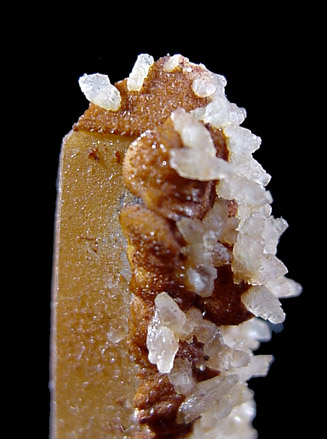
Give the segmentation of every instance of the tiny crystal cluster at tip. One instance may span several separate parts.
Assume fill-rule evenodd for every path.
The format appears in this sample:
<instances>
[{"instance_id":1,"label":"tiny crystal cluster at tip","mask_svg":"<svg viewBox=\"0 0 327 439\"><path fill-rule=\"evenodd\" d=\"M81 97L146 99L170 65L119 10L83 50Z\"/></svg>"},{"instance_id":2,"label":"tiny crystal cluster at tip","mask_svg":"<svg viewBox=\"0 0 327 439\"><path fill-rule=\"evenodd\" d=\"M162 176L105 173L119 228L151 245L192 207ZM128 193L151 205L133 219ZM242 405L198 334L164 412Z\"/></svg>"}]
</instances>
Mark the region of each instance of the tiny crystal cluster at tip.
<instances>
[{"instance_id":1,"label":"tiny crystal cluster at tip","mask_svg":"<svg viewBox=\"0 0 327 439\"><path fill-rule=\"evenodd\" d=\"M188 266L186 273L188 287L201 297L211 297L218 274L217 268L227 264L231 265L235 283L244 282L251 285L241 298L244 305L255 317L236 326L230 325L218 326L204 318L200 310L192 307L184 313L168 292L162 292L156 296L154 315L149 324L146 343L150 362L156 365L159 372L167 374L176 391L186 396L176 415L178 423L194 422L194 429L188 438L218 439L253 439L258 436L251 423L255 415L255 405L252 392L247 388L247 381L254 376L265 376L273 359L271 355L253 355L261 342L270 340L271 333L267 320L274 324L282 323L286 317L279 299L301 294L301 286L293 280L286 277L287 269L276 255L279 238L289 225L284 219L272 217L272 195L265 189L271 177L253 157L253 153L260 147L261 139L249 130L240 126L246 117L246 111L229 102L225 94L226 78L208 71L203 65L196 66L178 54L167 58L163 68L166 75L181 67L193 79L191 92L197 96L207 98L209 104L187 112L182 108L175 109L170 115L175 130L180 136L184 147L170 150L169 166L183 178L204 181L216 181L216 199L212 207L202 219L181 218L176 224L185 242L182 250ZM116 111L120 105L120 94L105 75L94 74L80 78L81 89L90 101L108 110ZM219 376L197 383L192 375L192 363L186 358L176 357L180 340L190 340L194 337L204 345L204 353L208 359L206 365L220 371ZM140 91L154 61L150 55L140 54L127 81L128 90L134 92ZM207 124L222 131L226 139L229 155L228 162L218 157ZM229 204L232 200L237 206L235 215L229 216Z\"/></svg>"}]
</instances>

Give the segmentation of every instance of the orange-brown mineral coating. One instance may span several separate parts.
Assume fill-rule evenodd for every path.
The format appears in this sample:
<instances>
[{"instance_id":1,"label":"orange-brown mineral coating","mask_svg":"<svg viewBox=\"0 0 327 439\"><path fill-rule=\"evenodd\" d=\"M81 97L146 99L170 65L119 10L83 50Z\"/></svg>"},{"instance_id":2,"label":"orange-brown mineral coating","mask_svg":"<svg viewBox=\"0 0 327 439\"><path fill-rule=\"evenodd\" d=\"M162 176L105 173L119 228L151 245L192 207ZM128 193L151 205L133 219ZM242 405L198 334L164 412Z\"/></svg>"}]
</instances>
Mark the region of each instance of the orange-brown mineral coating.
<instances>
[{"instance_id":1,"label":"orange-brown mineral coating","mask_svg":"<svg viewBox=\"0 0 327 439\"><path fill-rule=\"evenodd\" d=\"M184 310L189 308L195 299L195 293L186 290L183 281L185 274L185 269L183 261L184 257L181 251L182 244L179 240L178 232L173 222L163 217L147 208L144 205L138 204L136 205L129 205L122 209L120 216L120 224L128 242L128 247L127 251L129 260L132 268L132 278L130 286L132 292L143 299L153 302L157 294L164 291L168 291L171 295Z\"/></svg>"},{"instance_id":2,"label":"orange-brown mineral coating","mask_svg":"<svg viewBox=\"0 0 327 439\"><path fill-rule=\"evenodd\" d=\"M141 368L140 376L141 384L135 396L134 405L139 411L139 422L148 425L155 434L154 438L167 437L176 438L181 431L185 431L189 426L176 424L177 411L184 398L175 392L167 377L161 375L154 365L149 364L146 342L148 324L153 315L154 301L157 294L164 291L168 292L185 312L193 305L198 307L203 311L205 316L218 325L236 325L252 317L242 304L241 296L250 286L246 284L235 285L233 281L233 275L230 265L219 267L212 295L206 298L199 297L187 288L186 275L186 261L182 249L185 244L176 226L176 222L180 217L203 218L213 204L215 197L215 181L203 182L181 178L169 165L169 149L183 147L180 137L174 129L171 117L165 123L152 130L148 130L131 144L125 156L123 167L123 176L126 187L135 195L141 198L144 204L129 205L123 208L120 215L120 224L128 242L127 251L132 273L130 288L135 296L131 306L131 314L129 331L130 351ZM192 344L181 342L176 357L185 355L188 359L192 359L194 380L201 381L215 376L220 372L206 368L198 368L194 365L204 357L200 344L193 340ZM207 126L215 145L218 157L228 160L228 151L223 133ZM230 202L230 217L235 214L235 203Z\"/></svg>"},{"instance_id":3,"label":"orange-brown mineral coating","mask_svg":"<svg viewBox=\"0 0 327 439\"><path fill-rule=\"evenodd\" d=\"M147 328L150 320L153 314L153 307L151 303L135 295L131 307L130 330L130 350L136 361L140 367L139 375L141 379L141 384L135 396L134 405L138 410L138 418L141 425L146 424L156 433L155 438L178 438L179 434L187 432L191 426L183 424L176 424L175 420L179 406L184 401L185 396L176 392L167 375L158 373L156 366L149 363L147 353L146 342ZM219 372L205 366L206 357L203 352L203 344L198 342L194 336L191 341L180 341L179 348L176 357L186 359L191 363L194 379L199 382L217 376Z\"/></svg>"},{"instance_id":4,"label":"orange-brown mineral coating","mask_svg":"<svg viewBox=\"0 0 327 439\"><path fill-rule=\"evenodd\" d=\"M157 294L164 291L168 292L173 297L180 307L184 311L195 305L205 312L206 317L218 325L237 325L253 316L248 312L242 303L241 296L249 287L247 283L234 284L233 275L230 264L218 268L218 275L215 281L212 295L205 298L199 296L187 288L185 280L186 265L185 257L182 251L183 244L173 221L169 220L150 210L142 204L130 205L122 209L120 216L120 222L123 232L127 238L128 246L128 255L132 270L131 291L136 295L149 302L153 302Z\"/></svg>"},{"instance_id":5,"label":"orange-brown mineral coating","mask_svg":"<svg viewBox=\"0 0 327 439\"><path fill-rule=\"evenodd\" d=\"M149 209L141 204L127 206L121 210L120 222L128 243L128 255L132 270L132 277L130 288L135 295L131 307L129 330L130 351L136 362L141 366L140 373L141 383L134 400L134 405L139 411L139 422L148 426L158 435L154 438L167 437L176 438L181 431L186 431L190 426L176 424L176 417L179 406L184 400L183 396L176 393L167 376L159 374L155 366L149 363L146 343L147 329L154 312L154 300L157 294L166 290L175 300L184 311L194 305L203 310L208 318L217 324L238 324L250 318L251 314L247 312L241 301L241 296L247 289L249 285L234 285L232 273L229 265L219 268L218 275L212 295L204 299L187 289L184 284L185 268L184 256L181 250L183 244L174 222ZM197 382L216 376L219 372L208 368L197 368L196 365L204 361L202 344L194 340L190 343L181 342L176 357L188 358L193 364L193 376Z\"/></svg>"},{"instance_id":6,"label":"orange-brown mineral coating","mask_svg":"<svg viewBox=\"0 0 327 439\"><path fill-rule=\"evenodd\" d=\"M156 129L147 131L130 145L125 157L123 171L124 184L135 195L142 198L146 206L167 218L178 220L180 216L202 218L212 206L215 196L215 181L207 182L183 178L173 169L169 165L169 151L174 148L182 148L183 144L179 135L175 130L170 116L163 125L159 125ZM207 126L212 136L217 152L217 156L226 159L228 158L228 151L223 133L219 130Z\"/></svg>"},{"instance_id":7,"label":"orange-brown mineral coating","mask_svg":"<svg viewBox=\"0 0 327 439\"><path fill-rule=\"evenodd\" d=\"M254 316L245 308L241 300L241 297L244 292L248 290L249 285L243 282L239 284L234 284L233 279L233 275L230 264L217 268L218 274L214 284L214 289L212 294L208 299L197 295L196 302L196 306L200 308L205 314L206 317L218 325L237 325L249 319Z\"/></svg>"},{"instance_id":8,"label":"orange-brown mineral coating","mask_svg":"<svg viewBox=\"0 0 327 439\"><path fill-rule=\"evenodd\" d=\"M170 115L172 111L180 107L184 108L187 112L196 108L205 106L210 102L208 98L196 96L192 89L192 85L195 74L203 72L204 68L201 66L188 63L186 59L182 58L180 65L170 72L164 71L164 64L170 57L162 57L151 66L147 78L145 78L141 92L133 91L129 91L127 87L127 78L114 84L121 93L121 105L118 111L108 111L90 103L89 108L74 126L74 130L94 131L101 133L111 133L136 137L148 129L152 129L156 126L164 122Z\"/></svg>"}]
</instances>

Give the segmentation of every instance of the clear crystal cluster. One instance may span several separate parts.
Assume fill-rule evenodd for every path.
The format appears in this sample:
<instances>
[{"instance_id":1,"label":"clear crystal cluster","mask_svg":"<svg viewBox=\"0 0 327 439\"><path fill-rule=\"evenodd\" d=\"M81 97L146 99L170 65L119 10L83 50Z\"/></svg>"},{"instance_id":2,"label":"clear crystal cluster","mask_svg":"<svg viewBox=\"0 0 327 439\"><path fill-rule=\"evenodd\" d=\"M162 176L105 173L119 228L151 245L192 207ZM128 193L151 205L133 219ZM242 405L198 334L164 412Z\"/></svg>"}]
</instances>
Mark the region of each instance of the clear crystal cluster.
<instances>
[{"instance_id":1,"label":"clear crystal cluster","mask_svg":"<svg viewBox=\"0 0 327 439\"><path fill-rule=\"evenodd\" d=\"M269 341L271 334L267 320L275 324L283 322L285 318L279 299L300 295L301 287L298 283L286 277L287 269L276 255L279 238L288 226L284 219L273 217L271 213L272 196L266 187L271 177L253 157L253 153L260 147L261 139L240 125L246 117L245 110L228 101L224 91L226 79L207 70L196 76L193 82L193 92L198 96L209 97L211 101L206 107L198 108L188 113L182 107L170 114L174 127L181 137L184 147L170 150L170 165L181 177L204 181L217 180L216 191L217 197L213 207L202 220L183 218L176 224L186 243L183 251L188 261L187 279L188 287L204 298L212 295L218 267L230 262L234 275L234 282L239 283L244 281L252 285L242 297L242 302L255 317L237 326L217 326L202 317L201 312L194 307L184 314L166 292L157 297L155 314L149 326L147 345L150 361L156 364L160 372L167 373L177 392L184 394L186 398L179 408L177 422L194 422L194 430L189 438L220 439L252 439L257 437L257 433L250 424L256 412L252 393L246 383L252 377L266 375L273 358L269 355L253 355L261 341ZM219 376L199 383L195 382L192 376L191 365L187 359L175 359L180 339L189 339L195 335L204 345L204 352L209 358L207 365L221 372ZM229 155L228 162L218 158L210 135L204 124L209 124L222 130L227 140ZM167 62L166 71L172 71L180 62L180 55L176 55ZM228 216L228 204L230 200L237 205L236 216Z\"/></svg>"},{"instance_id":2,"label":"clear crystal cluster","mask_svg":"<svg viewBox=\"0 0 327 439\"><path fill-rule=\"evenodd\" d=\"M187 396L178 411L177 422L184 423L195 421L193 437L216 438L218 433L225 430L228 425L235 422L235 409L239 418L248 420L233 430L233 436L220 436L233 438L242 431L252 434L244 437L254 438L256 433L250 425L254 412L253 394L248 388L246 383L249 378L256 376L266 376L273 356L267 355L254 355L253 351L259 347L261 341L270 340L271 332L268 325L256 317L237 326L224 326L218 327L213 323L203 318L201 311L194 306L184 313L167 293L163 292L158 295L155 300L155 313L148 328L147 343L150 361L156 365L160 373L167 373L175 391ZM220 376L198 383L194 379L192 373L192 363L186 358L175 358L178 348L178 340L191 340L194 336L204 344L204 353L210 359L205 362L207 366L221 371Z\"/></svg>"},{"instance_id":3,"label":"clear crystal cluster","mask_svg":"<svg viewBox=\"0 0 327 439\"><path fill-rule=\"evenodd\" d=\"M231 262L232 258L232 253L222 242L226 244L234 244L236 236L236 228L238 221L234 218L229 217L227 201L217 197L217 199L212 209L206 215L202 221L198 219L183 218L177 222L177 226L187 244L182 250L189 262L188 264L187 275L190 289L203 297L207 297L211 295L214 287L214 281L217 276L217 267L225 265Z\"/></svg>"},{"instance_id":4,"label":"clear crystal cluster","mask_svg":"<svg viewBox=\"0 0 327 439\"><path fill-rule=\"evenodd\" d=\"M187 114L184 109L178 109L171 114L175 129L181 136L185 148L170 150L170 166L176 170L181 177L200 180L218 180L216 191L220 205L225 200L236 201L238 207L234 223L234 231L233 254L229 257L228 252L220 247L220 253L225 256L226 262L230 258L236 282L245 281L254 286L241 298L247 309L255 315L269 320L273 323L281 323L285 317L278 298L295 296L301 293L301 285L286 277L287 267L276 257L277 245L280 237L287 227L287 222L281 218L276 219L271 214L272 196L264 187L270 182L270 176L254 158L252 154L260 147L261 139L253 134L247 129L240 126L246 115L246 111L229 102L225 95L224 88L226 84L225 78L208 71L193 81L193 91L200 96L208 96L213 100L205 107L199 108ZM182 219L179 223L180 230L190 246L187 252L192 253L195 261L202 255L204 260L208 259L208 252L205 242L210 242L210 237L221 239L216 226L203 232L203 221ZM215 273L205 261L198 265L203 275L192 268L189 273L189 281L200 295L209 295ZM208 131L202 122L209 123L214 127L222 129L226 137L229 154L228 162L216 157L214 145ZM215 215L209 212L209 217L216 217L216 221L224 223L226 220L220 211ZM184 226L192 221L194 226ZM186 229L196 232L188 233Z\"/></svg>"},{"instance_id":5,"label":"clear crystal cluster","mask_svg":"<svg viewBox=\"0 0 327 439\"><path fill-rule=\"evenodd\" d=\"M121 96L119 91L110 81L109 76L102 74L96 73L94 74L85 74L79 78L79 84L81 89L88 101L106 110L116 111L120 108L121 102ZM137 59L131 72L127 80L127 87L129 91L134 91L139 92L143 85L144 80L147 76L150 68L154 62L154 58L147 54L140 54Z\"/></svg>"}]
</instances>

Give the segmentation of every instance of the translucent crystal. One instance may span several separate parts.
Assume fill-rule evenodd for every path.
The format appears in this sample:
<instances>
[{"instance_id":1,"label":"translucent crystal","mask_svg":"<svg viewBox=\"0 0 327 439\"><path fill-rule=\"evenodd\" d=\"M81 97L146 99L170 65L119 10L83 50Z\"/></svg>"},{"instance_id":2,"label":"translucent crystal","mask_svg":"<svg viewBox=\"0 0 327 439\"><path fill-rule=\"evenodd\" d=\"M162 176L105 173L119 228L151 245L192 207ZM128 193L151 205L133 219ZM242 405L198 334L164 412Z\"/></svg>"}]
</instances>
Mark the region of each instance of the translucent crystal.
<instances>
[{"instance_id":1,"label":"translucent crystal","mask_svg":"<svg viewBox=\"0 0 327 439\"><path fill-rule=\"evenodd\" d=\"M178 228L186 242L189 244L201 244L203 241L203 229L201 220L200 220L196 218L192 219L184 217L176 223Z\"/></svg>"},{"instance_id":2,"label":"translucent crystal","mask_svg":"<svg viewBox=\"0 0 327 439\"><path fill-rule=\"evenodd\" d=\"M184 326L186 322L186 314L179 308L177 304L165 291L156 296L155 303L155 313L148 326L147 339L146 343L148 351L148 357L150 362L157 365L158 371L162 373L168 373L172 370L175 356L177 352L179 344L179 337L185 334Z\"/></svg>"},{"instance_id":3,"label":"translucent crystal","mask_svg":"<svg viewBox=\"0 0 327 439\"><path fill-rule=\"evenodd\" d=\"M196 335L195 330L201 323L203 319L202 313L201 312L198 308L192 307L185 313L186 315L186 321L183 327L183 332L184 332L186 336L189 336L192 332L192 334ZM198 339L200 341L201 341L199 337Z\"/></svg>"},{"instance_id":4,"label":"translucent crystal","mask_svg":"<svg viewBox=\"0 0 327 439\"><path fill-rule=\"evenodd\" d=\"M235 274L237 281L243 279L251 283L256 276L259 271L263 257L264 244L263 240L255 240L251 235L244 233L239 233L236 243L235 243L233 252L234 258L232 262L232 268Z\"/></svg>"},{"instance_id":5,"label":"translucent crystal","mask_svg":"<svg viewBox=\"0 0 327 439\"><path fill-rule=\"evenodd\" d=\"M163 70L166 72L171 72L176 69L179 65L182 59L184 59L188 61L188 59L179 54L175 54L175 55L169 57L169 58L165 63L163 66Z\"/></svg>"},{"instance_id":6,"label":"translucent crystal","mask_svg":"<svg viewBox=\"0 0 327 439\"><path fill-rule=\"evenodd\" d=\"M227 82L225 78L221 75L213 74L207 70L201 74L201 76L197 78L193 81L192 88L194 92L197 96L204 97L210 97L214 100L218 96L224 96L224 89Z\"/></svg>"},{"instance_id":7,"label":"translucent crystal","mask_svg":"<svg viewBox=\"0 0 327 439\"><path fill-rule=\"evenodd\" d=\"M297 282L284 276L276 279L272 279L266 283L266 286L276 297L280 298L295 297L302 293L302 286Z\"/></svg>"},{"instance_id":8,"label":"translucent crystal","mask_svg":"<svg viewBox=\"0 0 327 439\"><path fill-rule=\"evenodd\" d=\"M230 414L222 419L218 420L212 416L210 419L209 414L206 414L204 420L201 418L194 423L194 431L191 437L193 438L210 439L257 439L258 437L256 430L250 425L256 413L255 404L252 398L246 402L233 408ZM205 419L205 425L203 424Z\"/></svg>"},{"instance_id":9,"label":"translucent crystal","mask_svg":"<svg viewBox=\"0 0 327 439\"><path fill-rule=\"evenodd\" d=\"M282 234L287 228L289 224L285 220L281 218L277 218L269 217L265 222L263 233L263 237L265 241L265 246L264 251L268 254L275 254L276 252L279 239Z\"/></svg>"},{"instance_id":10,"label":"translucent crystal","mask_svg":"<svg viewBox=\"0 0 327 439\"><path fill-rule=\"evenodd\" d=\"M220 333L219 329L214 323L209 320L203 318L201 311L196 317L196 323L195 327L193 331L194 335L196 336L198 340L208 346L213 343L218 337L220 341Z\"/></svg>"},{"instance_id":11,"label":"translucent crystal","mask_svg":"<svg viewBox=\"0 0 327 439\"><path fill-rule=\"evenodd\" d=\"M146 54L140 54L137 59L129 76L127 80L127 86L129 91L140 91L143 85L144 80L147 76L150 68L154 62L154 58L150 55Z\"/></svg>"},{"instance_id":12,"label":"translucent crystal","mask_svg":"<svg viewBox=\"0 0 327 439\"><path fill-rule=\"evenodd\" d=\"M217 239L223 234L223 231L226 226L226 222L228 222L229 218L229 212L228 203L221 199L220 200L216 200L213 206L206 215L203 220L203 224L206 230L213 231Z\"/></svg>"},{"instance_id":13,"label":"translucent crystal","mask_svg":"<svg viewBox=\"0 0 327 439\"><path fill-rule=\"evenodd\" d=\"M186 395L190 394L194 389L196 385L196 382L193 376L192 363L186 358L176 358L174 362L174 366L169 374L169 378L170 382L174 385L174 388L176 392L181 394Z\"/></svg>"},{"instance_id":14,"label":"translucent crystal","mask_svg":"<svg viewBox=\"0 0 327 439\"><path fill-rule=\"evenodd\" d=\"M120 94L118 90L115 86L111 84L108 76L103 74L95 73L97 74L85 75L79 78L79 84L82 91L88 100L94 104L98 106L107 110L116 111L119 109L121 102L121 98Z\"/></svg>"},{"instance_id":15,"label":"translucent crystal","mask_svg":"<svg viewBox=\"0 0 327 439\"><path fill-rule=\"evenodd\" d=\"M232 412L233 408L243 404L247 402L253 398L253 392L249 390L245 384L241 383L236 383L217 403L213 405L209 411L205 412L201 418L201 425L206 429L214 427L216 425L216 421L226 418Z\"/></svg>"},{"instance_id":16,"label":"translucent crystal","mask_svg":"<svg viewBox=\"0 0 327 439\"><path fill-rule=\"evenodd\" d=\"M190 423L203 413L211 408L212 404L217 402L221 398L236 384L238 380L237 375L230 375L223 377L217 377L201 382L196 385L195 389L184 401L178 409L177 419L177 423Z\"/></svg>"},{"instance_id":17,"label":"translucent crystal","mask_svg":"<svg viewBox=\"0 0 327 439\"><path fill-rule=\"evenodd\" d=\"M237 369L236 368L234 372L239 376L240 381L245 382L250 379L254 377L263 377L267 375L271 364L273 360L273 355L252 355L247 365Z\"/></svg>"},{"instance_id":18,"label":"translucent crystal","mask_svg":"<svg viewBox=\"0 0 327 439\"><path fill-rule=\"evenodd\" d=\"M265 187L270 181L271 177L255 159L251 156L245 160L243 156L235 156L230 158L230 163L234 166L235 174L239 176L247 179L257 183Z\"/></svg>"},{"instance_id":19,"label":"translucent crystal","mask_svg":"<svg viewBox=\"0 0 327 439\"><path fill-rule=\"evenodd\" d=\"M173 367L174 359L178 349L178 340L175 336L173 331L167 327L161 325L157 318L153 318L148 327L147 338L148 357L150 362L157 365L158 371L162 373L169 373Z\"/></svg>"},{"instance_id":20,"label":"translucent crystal","mask_svg":"<svg viewBox=\"0 0 327 439\"><path fill-rule=\"evenodd\" d=\"M185 148L170 149L170 166L177 171L179 175L185 178L194 179L202 181L208 181L226 177L230 175L232 171L230 164L221 158L216 157L216 150L214 146L213 141L209 132L203 124L196 120L193 115L181 108L174 111L171 116L176 131L180 134Z\"/></svg>"},{"instance_id":21,"label":"translucent crystal","mask_svg":"<svg viewBox=\"0 0 327 439\"><path fill-rule=\"evenodd\" d=\"M110 328L110 330L108 332L108 340L113 343L115 344L120 342L126 335L125 331L124 331L120 328Z\"/></svg>"},{"instance_id":22,"label":"translucent crystal","mask_svg":"<svg viewBox=\"0 0 327 439\"><path fill-rule=\"evenodd\" d=\"M195 267L196 268L189 267L186 272L188 281L195 292L199 295L203 297L208 297L212 294L214 287L214 281L217 276L217 272L216 268L215 268L210 265L204 265L202 264Z\"/></svg>"},{"instance_id":23,"label":"translucent crystal","mask_svg":"<svg viewBox=\"0 0 327 439\"><path fill-rule=\"evenodd\" d=\"M213 141L209 132L204 125L197 121L191 114L187 113L184 109L180 108L180 109L174 111L171 116L175 129L181 136L184 146L190 148L196 152L200 150L205 154L211 157L216 157L216 151L214 146Z\"/></svg>"},{"instance_id":24,"label":"translucent crystal","mask_svg":"<svg viewBox=\"0 0 327 439\"><path fill-rule=\"evenodd\" d=\"M222 266L228 264L231 260L231 254L230 250L222 244L217 241L213 234L206 233L203 238L204 244L206 251L210 255L211 263L216 267Z\"/></svg>"},{"instance_id":25,"label":"translucent crystal","mask_svg":"<svg viewBox=\"0 0 327 439\"><path fill-rule=\"evenodd\" d=\"M250 359L249 353L242 350L232 348L227 345L223 343L223 339L221 337L220 340L216 339L216 343L211 343L211 345L205 348L205 352L209 357L208 366L221 371L229 371L233 369L241 368L245 366L249 363Z\"/></svg>"},{"instance_id":26,"label":"translucent crystal","mask_svg":"<svg viewBox=\"0 0 327 439\"><path fill-rule=\"evenodd\" d=\"M255 135L248 129L235 125L229 125L224 128L224 133L227 138L228 149L229 149L232 158L235 156L249 156L256 151L260 147L261 143L261 138Z\"/></svg>"},{"instance_id":27,"label":"translucent crystal","mask_svg":"<svg viewBox=\"0 0 327 439\"><path fill-rule=\"evenodd\" d=\"M225 265L231 261L231 251L219 241L220 237L225 242L236 241L232 235L235 231L238 222L233 218L228 218L228 204L223 200L216 200L215 204L202 221L198 219L183 218L177 222L177 226L187 244L182 250L190 262L190 267L187 271L187 275L188 281L197 293L205 297L210 295L213 290L213 282L216 277L217 273L216 267Z\"/></svg>"},{"instance_id":28,"label":"translucent crystal","mask_svg":"<svg viewBox=\"0 0 327 439\"><path fill-rule=\"evenodd\" d=\"M230 124L235 124L239 125L245 120L246 116L246 112L244 108L239 108L234 104L230 103L227 99L223 94L217 94L214 96L214 100L205 107L204 113L201 118L205 123L209 123L215 127L220 128ZM199 114L196 115L199 116Z\"/></svg>"},{"instance_id":29,"label":"translucent crystal","mask_svg":"<svg viewBox=\"0 0 327 439\"><path fill-rule=\"evenodd\" d=\"M285 318L285 314L281 308L281 305L277 297L272 294L265 286L260 285L251 287L246 293L242 295L242 301L249 311L255 315L268 320L273 323L279 323L283 322Z\"/></svg>"},{"instance_id":30,"label":"translucent crystal","mask_svg":"<svg viewBox=\"0 0 327 439\"><path fill-rule=\"evenodd\" d=\"M157 315L161 325L166 326L175 332L180 332L182 329L186 321L186 317L184 312L180 309L178 305L166 292L162 292L156 296L155 303Z\"/></svg>"},{"instance_id":31,"label":"translucent crystal","mask_svg":"<svg viewBox=\"0 0 327 439\"><path fill-rule=\"evenodd\" d=\"M226 177L219 181L216 187L217 193L219 196L228 200L236 200L240 204L246 204L252 207L261 206L272 201L268 193L262 185L254 181L252 181L242 176L234 175L230 176L232 177L228 179Z\"/></svg>"},{"instance_id":32,"label":"translucent crystal","mask_svg":"<svg viewBox=\"0 0 327 439\"><path fill-rule=\"evenodd\" d=\"M204 97L212 96L215 92L216 90L216 86L214 82L209 78L198 78L196 79L195 79L192 85L192 88L194 92L197 96Z\"/></svg>"},{"instance_id":33,"label":"translucent crystal","mask_svg":"<svg viewBox=\"0 0 327 439\"><path fill-rule=\"evenodd\" d=\"M262 320L258 318L253 318L236 326L232 325L226 325L220 326L220 330L225 344L236 349L240 349L249 352L256 350L260 345L260 341L269 341L271 338L271 330L267 322Z\"/></svg>"}]
</instances>

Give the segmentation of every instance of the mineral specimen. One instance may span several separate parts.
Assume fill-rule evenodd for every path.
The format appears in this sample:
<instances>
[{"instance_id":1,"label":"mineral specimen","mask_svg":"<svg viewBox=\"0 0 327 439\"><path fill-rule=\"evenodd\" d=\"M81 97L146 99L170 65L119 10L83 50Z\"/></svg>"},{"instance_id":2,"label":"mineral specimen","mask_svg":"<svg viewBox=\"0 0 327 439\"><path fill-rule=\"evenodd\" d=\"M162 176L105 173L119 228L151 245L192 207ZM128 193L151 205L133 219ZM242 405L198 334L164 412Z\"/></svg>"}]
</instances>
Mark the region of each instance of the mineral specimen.
<instances>
[{"instance_id":1,"label":"mineral specimen","mask_svg":"<svg viewBox=\"0 0 327 439\"><path fill-rule=\"evenodd\" d=\"M150 55L140 54L128 78L113 85L107 76L98 73L82 76L78 83L91 105L64 140L61 159L58 199L53 301L52 370L52 439L85 438L186 439L253 439L258 436L251 423L256 413L253 393L246 384L250 378L267 374L273 356L253 354L262 342L271 338L270 323L279 324L286 318L279 299L300 295L302 286L285 276L288 270L276 255L279 238L289 225L284 219L272 217L272 195L265 189L271 177L252 156L262 143L260 138L241 126L246 116L245 110L228 101L225 94L226 79L178 54L154 60Z\"/></svg>"}]
</instances>

